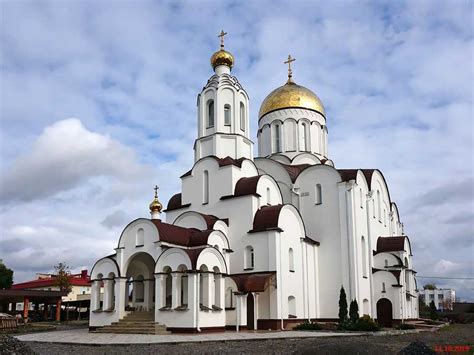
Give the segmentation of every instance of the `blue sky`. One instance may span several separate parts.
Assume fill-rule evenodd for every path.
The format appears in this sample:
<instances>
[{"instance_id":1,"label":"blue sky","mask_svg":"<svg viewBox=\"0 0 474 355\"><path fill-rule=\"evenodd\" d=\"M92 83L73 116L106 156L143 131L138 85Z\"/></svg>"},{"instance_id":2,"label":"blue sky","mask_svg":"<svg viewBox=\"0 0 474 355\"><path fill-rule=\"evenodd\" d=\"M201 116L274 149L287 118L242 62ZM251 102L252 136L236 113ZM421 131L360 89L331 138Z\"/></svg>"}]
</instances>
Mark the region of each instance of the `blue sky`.
<instances>
[{"instance_id":1,"label":"blue sky","mask_svg":"<svg viewBox=\"0 0 474 355\"><path fill-rule=\"evenodd\" d=\"M259 106L266 94L286 81L286 67L283 63L289 52L295 57L294 80L316 92L326 107L329 131L329 155L338 168L378 168L383 171L412 242L418 276L473 277L474 202L473 115L473 4L468 1L361 2L275 1L1 1L0 109L1 123L0 257L14 270L16 282L33 277L35 272L51 270L61 260L76 269L90 268L95 259L113 252L121 229L132 219L147 216L155 182L159 185L162 202L181 189L179 177L193 165L193 143L197 132L196 96L212 73L208 58L218 49L217 34L223 29L228 32L226 47L236 57L234 72L249 94L254 142ZM457 288L459 297L473 301L473 280L437 280L437 285ZM419 285L432 280L420 278Z\"/></svg>"}]
</instances>

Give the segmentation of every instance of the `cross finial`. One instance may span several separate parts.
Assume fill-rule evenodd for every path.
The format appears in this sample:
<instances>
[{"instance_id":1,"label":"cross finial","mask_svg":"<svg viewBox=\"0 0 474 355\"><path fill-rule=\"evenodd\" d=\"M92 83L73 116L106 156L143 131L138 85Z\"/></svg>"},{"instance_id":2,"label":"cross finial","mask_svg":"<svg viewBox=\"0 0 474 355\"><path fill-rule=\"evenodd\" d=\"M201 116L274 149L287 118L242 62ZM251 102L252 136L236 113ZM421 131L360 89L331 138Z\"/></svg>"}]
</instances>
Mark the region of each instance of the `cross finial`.
<instances>
[{"instance_id":1,"label":"cross finial","mask_svg":"<svg viewBox=\"0 0 474 355\"><path fill-rule=\"evenodd\" d=\"M291 63L295 61L295 58L292 58L290 54L289 53L287 61L283 62L286 64L288 64L288 83L292 82L292 74Z\"/></svg>"},{"instance_id":2,"label":"cross finial","mask_svg":"<svg viewBox=\"0 0 474 355\"><path fill-rule=\"evenodd\" d=\"M159 188L156 184L154 188L155 194L154 198L155 197L156 199L158 196L158 192Z\"/></svg>"},{"instance_id":3,"label":"cross finial","mask_svg":"<svg viewBox=\"0 0 474 355\"><path fill-rule=\"evenodd\" d=\"M228 33L223 31L222 29L220 33L218 36L220 39L221 44L220 45L221 48L224 48L224 36L228 34Z\"/></svg>"}]
</instances>

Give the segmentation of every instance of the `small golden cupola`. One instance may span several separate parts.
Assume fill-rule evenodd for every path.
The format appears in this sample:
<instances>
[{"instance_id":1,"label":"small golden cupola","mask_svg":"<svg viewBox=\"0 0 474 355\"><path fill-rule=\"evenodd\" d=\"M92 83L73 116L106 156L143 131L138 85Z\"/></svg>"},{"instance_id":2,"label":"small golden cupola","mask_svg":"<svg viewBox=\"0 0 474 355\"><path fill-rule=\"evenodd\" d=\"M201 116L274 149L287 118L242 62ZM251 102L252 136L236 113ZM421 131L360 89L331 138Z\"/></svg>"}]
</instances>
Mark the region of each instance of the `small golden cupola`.
<instances>
[{"instance_id":1,"label":"small golden cupola","mask_svg":"<svg viewBox=\"0 0 474 355\"><path fill-rule=\"evenodd\" d=\"M149 206L151 217L153 219L159 219L163 206L162 205L158 199L158 186L155 186L154 188L155 192L153 201L151 202Z\"/></svg>"},{"instance_id":2,"label":"small golden cupola","mask_svg":"<svg viewBox=\"0 0 474 355\"><path fill-rule=\"evenodd\" d=\"M271 92L263 101L259 111L259 119L271 112L282 109L293 108L301 108L315 111L321 114L325 117L326 115L324 107L321 101L315 93L305 87L295 83L292 78L292 74L291 63L296 60L289 55L285 64L288 64L288 79L286 83Z\"/></svg>"},{"instance_id":3,"label":"small golden cupola","mask_svg":"<svg viewBox=\"0 0 474 355\"><path fill-rule=\"evenodd\" d=\"M234 58L232 54L224 49L224 36L228 34L222 30L218 37L219 37L221 42L220 47L220 49L211 56L210 60L212 68L216 71L216 69L220 66L224 66L228 68L229 68L229 73L232 68L234 64Z\"/></svg>"}]
</instances>

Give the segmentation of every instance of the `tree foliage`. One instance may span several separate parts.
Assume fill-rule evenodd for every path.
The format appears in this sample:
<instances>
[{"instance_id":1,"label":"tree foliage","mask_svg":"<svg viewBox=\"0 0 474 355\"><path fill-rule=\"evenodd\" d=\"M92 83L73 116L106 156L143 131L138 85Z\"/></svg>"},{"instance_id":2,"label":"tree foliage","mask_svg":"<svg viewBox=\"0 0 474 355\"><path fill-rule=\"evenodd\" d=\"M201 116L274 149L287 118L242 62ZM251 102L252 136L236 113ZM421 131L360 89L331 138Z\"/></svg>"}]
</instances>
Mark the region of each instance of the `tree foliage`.
<instances>
[{"instance_id":1,"label":"tree foliage","mask_svg":"<svg viewBox=\"0 0 474 355\"><path fill-rule=\"evenodd\" d=\"M10 289L13 283L13 270L6 267L6 265L2 262L4 261L0 259L0 289Z\"/></svg>"},{"instance_id":2,"label":"tree foliage","mask_svg":"<svg viewBox=\"0 0 474 355\"><path fill-rule=\"evenodd\" d=\"M434 302L433 299L430 303L429 308L430 306L430 317L432 320L436 320L438 319L438 315L436 307Z\"/></svg>"},{"instance_id":3,"label":"tree foliage","mask_svg":"<svg viewBox=\"0 0 474 355\"><path fill-rule=\"evenodd\" d=\"M428 283L430 284L425 284L423 287L424 290L436 290L437 288L437 286L433 283Z\"/></svg>"},{"instance_id":4,"label":"tree foliage","mask_svg":"<svg viewBox=\"0 0 474 355\"><path fill-rule=\"evenodd\" d=\"M72 287L70 281L70 268L66 263L62 262L59 263L59 264L54 267L55 271L55 286L58 286L61 291L71 292Z\"/></svg>"},{"instance_id":5,"label":"tree foliage","mask_svg":"<svg viewBox=\"0 0 474 355\"><path fill-rule=\"evenodd\" d=\"M339 305L339 312L338 314L339 318L339 322L342 323L348 318L348 308L346 294L344 289L342 285L340 290Z\"/></svg>"},{"instance_id":6,"label":"tree foliage","mask_svg":"<svg viewBox=\"0 0 474 355\"><path fill-rule=\"evenodd\" d=\"M354 299L355 300L351 301L349 309L349 317L352 322L356 322L359 318L359 309L357 301Z\"/></svg>"}]
</instances>

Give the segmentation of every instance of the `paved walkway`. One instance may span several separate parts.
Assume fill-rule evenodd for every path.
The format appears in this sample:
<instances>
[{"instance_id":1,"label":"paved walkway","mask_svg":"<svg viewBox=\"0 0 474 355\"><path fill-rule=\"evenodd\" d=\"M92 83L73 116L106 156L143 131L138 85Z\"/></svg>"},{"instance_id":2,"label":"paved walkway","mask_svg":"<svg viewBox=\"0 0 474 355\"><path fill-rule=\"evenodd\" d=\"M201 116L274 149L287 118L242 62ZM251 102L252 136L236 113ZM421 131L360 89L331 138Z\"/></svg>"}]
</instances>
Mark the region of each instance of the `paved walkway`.
<instances>
[{"instance_id":1,"label":"paved walkway","mask_svg":"<svg viewBox=\"0 0 474 355\"><path fill-rule=\"evenodd\" d=\"M71 344L144 344L167 343L195 342L249 340L275 339L328 337L349 336L356 336L367 335L367 333L343 333L325 332L295 331L263 331L253 332L247 331L237 332L233 331L218 333L210 333L186 335L179 334L161 335L133 334L117 334L89 333L88 329L71 330L35 333L16 336L17 339L27 342L41 342Z\"/></svg>"}]
</instances>

